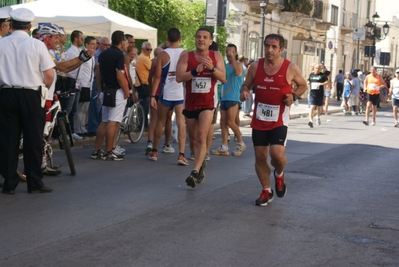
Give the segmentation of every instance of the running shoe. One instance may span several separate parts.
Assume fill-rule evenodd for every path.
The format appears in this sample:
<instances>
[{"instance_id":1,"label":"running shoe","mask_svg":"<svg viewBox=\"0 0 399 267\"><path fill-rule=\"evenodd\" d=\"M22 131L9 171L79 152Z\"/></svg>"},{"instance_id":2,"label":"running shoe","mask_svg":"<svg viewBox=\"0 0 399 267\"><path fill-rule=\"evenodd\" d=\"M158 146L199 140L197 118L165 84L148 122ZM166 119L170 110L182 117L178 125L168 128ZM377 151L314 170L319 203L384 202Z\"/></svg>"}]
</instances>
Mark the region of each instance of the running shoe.
<instances>
[{"instance_id":1,"label":"running shoe","mask_svg":"<svg viewBox=\"0 0 399 267\"><path fill-rule=\"evenodd\" d=\"M152 151L148 153L148 158L153 161L157 161L158 153L157 151Z\"/></svg>"},{"instance_id":2,"label":"running shoe","mask_svg":"<svg viewBox=\"0 0 399 267\"><path fill-rule=\"evenodd\" d=\"M363 121L363 124L367 126L369 125L369 122L367 121Z\"/></svg>"},{"instance_id":3,"label":"running shoe","mask_svg":"<svg viewBox=\"0 0 399 267\"><path fill-rule=\"evenodd\" d=\"M198 173L198 177L197 178L196 183L202 183L204 181L205 177L205 172L204 170L207 164L206 160L204 160L202 164Z\"/></svg>"},{"instance_id":4,"label":"running shoe","mask_svg":"<svg viewBox=\"0 0 399 267\"><path fill-rule=\"evenodd\" d=\"M274 170L275 186L275 188L277 196L281 198L284 197L287 191L287 189L286 185L284 181L284 172L283 175L281 177L277 177L276 174L276 170Z\"/></svg>"},{"instance_id":5,"label":"running shoe","mask_svg":"<svg viewBox=\"0 0 399 267\"><path fill-rule=\"evenodd\" d=\"M260 197L255 201L255 205L264 207L268 205L268 203L272 202L273 200L273 191L272 189L270 193L268 190L262 190Z\"/></svg>"},{"instance_id":6,"label":"running shoe","mask_svg":"<svg viewBox=\"0 0 399 267\"><path fill-rule=\"evenodd\" d=\"M209 160L211 159L208 152L205 157L206 162L207 161L211 161Z\"/></svg>"},{"instance_id":7,"label":"running shoe","mask_svg":"<svg viewBox=\"0 0 399 267\"><path fill-rule=\"evenodd\" d=\"M194 154L192 153L190 153L190 155L189 159L193 161L195 160Z\"/></svg>"},{"instance_id":8,"label":"running shoe","mask_svg":"<svg viewBox=\"0 0 399 267\"><path fill-rule=\"evenodd\" d=\"M77 140L81 140L84 138L75 133L73 133L72 136L73 139Z\"/></svg>"},{"instance_id":9,"label":"running shoe","mask_svg":"<svg viewBox=\"0 0 399 267\"><path fill-rule=\"evenodd\" d=\"M109 161L121 161L125 158L124 157L123 155L117 155L112 151L108 152L106 152L101 158L102 160Z\"/></svg>"},{"instance_id":10,"label":"running shoe","mask_svg":"<svg viewBox=\"0 0 399 267\"><path fill-rule=\"evenodd\" d=\"M121 147L118 145L116 145L115 149L122 153L125 153L126 149Z\"/></svg>"},{"instance_id":11,"label":"running shoe","mask_svg":"<svg viewBox=\"0 0 399 267\"><path fill-rule=\"evenodd\" d=\"M395 122L394 127L399 128L399 123L397 122Z\"/></svg>"},{"instance_id":12,"label":"running shoe","mask_svg":"<svg viewBox=\"0 0 399 267\"><path fill-rule=\"evenodd\" d=\"M178 165L186 166L190 165L189 164L187 160L184 156L185 155L179 154L178 159Z\"/></svg>"},{"instance_id":13,"label":"running shoe","mask_svg":"<svg viewBox=\"0 0 399 267\"><path fill-rule=\"evenodd\" d=\"M94 159L101 159L103 157L104 153L104 151L100 149L101 150L94 150L91 154L91 158Z\"/></svg>"},{"instance_id":14,"label":"running shoe","mask_svg":"<svg viewBox=\"0 0 399 267\"><path fill-rule=\"evenodd\" d=\"M376 124L375 120L372 121L372 126L375 126Z\"/></svg>"},{"instance_id":15,"label":"running shoe","mask_svg":"<svg viewBox=\"0 0 399 267\"><path fill-rule=\"evenodd\" d=\"M198 171L194 170L193 169L190 175L186 180L186 184L191 187L194 188L196 186L196 182L198 179Z\"/></svg>"},{"instance_id":16,"label":"running shoe","mask_svg":"<svg viewBox=\"0 0 399 267\"><path fill-rule=\"evenodd\" d=\"M316 125L320 126L321 124L321 119L319 118L317 118L316 123Z\"/></svg>"},{"instance_id":17,"label":"running shoe","mask_svg":"<svg viewBox=\"0 0 399 267\"><path fill-rule=\"evenodd\" d=\"M116 146L116 147L112 149L114 150L112 150L114 154L119 155L120 155L124 156L125 154L124 149L119 148L121 147Z\"/></svg>"},{"instance_id":18,"label":"running shoe","mask_svg":"<svg viewBox=\"0 0 399 267\"><path fill-rule=\"evenodd\" d=\"M241 155L244 150L245 152L246 148L246 146L243 142L242 144L238 144L235 149L235 150L232 154L233 156L237 156L237 157Z\"/></svg>"},{"instance_id":19,"label":"running shoe","mask_svg":"<svg viewBox=\"0 0 399 267\"><path fill-rule=\"evenodd\" d=\"M309 121L308 124L309 127L312 128L313 128L313 122Z\"/></svg>"},{"instance_id":20,"label":"running shoe","mask_svg":"<svg viewBox=\"0 0 399 267\"><path fill-rule=\"evenodd\" d=\"M220 146L218 149L214 150L211 151L211 154L216 155L229 156L230 154L227 147L227 149L226 149L222 147L224 146Z\"/></svg>"},{"instance_id":21,"label":"running shoe","mask_svg":"<svg viewBox=\"0 0 399 267\"><path fill-rule=\"evenodd\" d=\"M175 153L175 149L170 145L164 145L162 148L162 153L166 154L170 154Z\"/></svg>"},{"instance_id":22,"label":"running shoe","mask_svg":"<svg viewBox=\"0 0 399 267\"><path fill-rule=\"evenodd\" d=\"M153 145L151 141L149 141L147 142L146 151L146 155L148 155L148 153L152 151L153 147Z\"/></svg>"}]
</instances>

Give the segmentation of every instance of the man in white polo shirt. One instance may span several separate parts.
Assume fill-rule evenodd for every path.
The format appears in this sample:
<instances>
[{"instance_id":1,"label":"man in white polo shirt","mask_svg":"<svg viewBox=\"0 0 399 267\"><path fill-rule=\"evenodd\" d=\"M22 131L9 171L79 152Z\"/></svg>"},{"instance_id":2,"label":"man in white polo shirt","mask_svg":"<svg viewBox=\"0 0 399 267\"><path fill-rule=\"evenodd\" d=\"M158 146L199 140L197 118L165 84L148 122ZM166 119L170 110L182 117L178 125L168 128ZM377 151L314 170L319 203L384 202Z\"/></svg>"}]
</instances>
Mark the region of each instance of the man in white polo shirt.
<instances>
[{"instance_id":1,"label":"man in white polo shirt","mask_svg":"<svg viewBox=\"0 0 399 267\"><path fill-rule=\"evenodd\" d=\"M50 87L54 79L54 63L49 56L45 45L40 41L29 37L28 33L32 27L31 22L35 19L34 15L29 9L20 8L10 12L11 22L13 33L8 37L0 40L0 62L4 67L0 68L0 125L8 125L0 128L0 173L5 179L4 186L2 190L4 194L14 194L19 181L17 171L20 137L22 132L24 137L24 163L26 174L28 193L45 193L52 192L52 188L46 187L42 181L43 175L41 168L42 158L42 140L45 118L45 112L42 106L42 98L45 98L45 91L42 86ZM24 76L21 80L21 73L30 73Z\"/></svg>"},{"instance_id":2,"label":"man in white polo shirt","mask_svg":"<svg viewBox=\"0 0 399 267\"><path fill-rule=\"evenodd\" d=\"M73 138L79 140L83 138L74 132L74 117L76 113L80 95L80 92L76 92L75 94L70 97L65 100L67 100L67 104L63 106L63 110L67 110L71 128ZM78 57L82 49L80 48L83 44L83 32L76 30L71 33L71 47L66 51L65 58L66 61L70 60L74 58ZM80 67L66 73L67 79L67 86L70 90L74 90L76 87L76 80L78 76L80 71Z\"/></svg>"}]
</instances>

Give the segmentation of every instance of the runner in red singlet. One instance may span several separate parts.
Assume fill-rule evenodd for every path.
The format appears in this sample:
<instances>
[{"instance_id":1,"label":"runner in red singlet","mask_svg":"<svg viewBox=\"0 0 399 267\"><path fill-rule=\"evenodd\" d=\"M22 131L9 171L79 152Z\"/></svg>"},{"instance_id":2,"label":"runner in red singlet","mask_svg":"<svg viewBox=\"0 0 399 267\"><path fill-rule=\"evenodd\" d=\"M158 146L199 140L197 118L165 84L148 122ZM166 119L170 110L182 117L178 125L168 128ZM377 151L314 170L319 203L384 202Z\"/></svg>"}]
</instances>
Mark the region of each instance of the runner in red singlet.
<instances>
[{"instance_id":1,"label":"runner in red singlet","mask_svg":"<svg viewBox=\"0 0 399 267\"><path fill-rule=\"evenodd\" d=\"M284 175L283 171L286 164L285 149L290 107L295 100L306 91L307 87L306 82L302 75L298 66L281 57L284 47L284 39L281 35L275 34L270 34L265 37L264 44L264 49L265 57L251 64L248 70L247 75L241 90L241 101L249 100L250 94L250 90L252 86L255 93L255 99L254 112L251 124L252 130L252 138L255 154L255 169L258 177L263 188L260 198L255 201L255 204L259 206L265 206L273 200L273 191L270 186L270 174L271 170L266 159L270 153L271 160L271 164L274 168L275 186L277 197L283 197L286 193L286 185L284 181ZM298 88L292 94L292 85L294 81Z\"/></svg>"},{"instance_id":2,"label":"runner in red singlet","mask_svg":"<svg viewBox=\"0 0 399 267\"><path fill-rule=\"evenodd\" d=\"M214 106L214 90L216 81L219 80L224 84L226 80L225 75L226 72L222 56L219 52L213 51L209 51L209 47L212 43L212 32L206 28L200 28L196 33L195 40L196 46L196 50L182 54L178 62L176 70L176 82L185 82L186 95L185 102L185 108L182 113L186 118L187 131L190 139L195 140L194 153L194 167L190 175L186 180L187 185L194 188L197 183L201 183L205 179L204 169L206 164L205 157L207 151L206 146L206 138L212 121Z\"/></svg>"}]
</instances>

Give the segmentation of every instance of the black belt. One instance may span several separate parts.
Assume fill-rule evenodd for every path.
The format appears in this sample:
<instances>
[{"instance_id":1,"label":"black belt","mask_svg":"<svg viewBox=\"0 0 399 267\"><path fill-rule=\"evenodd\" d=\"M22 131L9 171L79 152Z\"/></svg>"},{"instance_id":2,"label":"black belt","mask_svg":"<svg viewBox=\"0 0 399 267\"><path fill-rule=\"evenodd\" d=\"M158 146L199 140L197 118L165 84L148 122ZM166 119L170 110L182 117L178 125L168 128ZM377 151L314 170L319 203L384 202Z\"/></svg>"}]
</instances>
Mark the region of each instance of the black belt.
<instances>
[{"instance_id":1,"label":"black belt","mask_svg":"<svg viewBox=\"0 0 399 267\"><path fill-rule=\"evenodd\" d=\"M1 86L1 89L22 89L33 90L37 91L39 89L37 88L31 88L23 87L11 86L13 87L7 86Z\"/></svg>"}]
</instances>

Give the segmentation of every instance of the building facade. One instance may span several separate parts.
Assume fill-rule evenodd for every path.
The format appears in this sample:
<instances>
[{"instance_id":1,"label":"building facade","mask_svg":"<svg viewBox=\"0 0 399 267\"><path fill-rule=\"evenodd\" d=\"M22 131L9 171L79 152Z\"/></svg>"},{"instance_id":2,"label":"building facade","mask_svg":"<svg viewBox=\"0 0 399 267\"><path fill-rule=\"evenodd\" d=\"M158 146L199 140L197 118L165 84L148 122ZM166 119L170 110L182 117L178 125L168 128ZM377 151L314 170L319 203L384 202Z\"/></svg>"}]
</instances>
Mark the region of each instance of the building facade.
<instances>
[{"instance_id":1,"label":"building facade","mask_svg":"<svg viewBox=\"0 0 399 267\"><path fill-rule=\"evenodd\" d=\"M270 33L278 33L285 37L286 43L283 56L297 64L302 71L303 76L307 78L310 72L310 64L315 63L323 63L332 73L333 78L339 70L348 71L355 69L368 70L372 58L365 56L365 46L372 46L372 41L369 37L362 41L354 40L353 33L355 29L364 28L375 12L376 0L273 0L263 1L241 0L231 0L228 26L231 37L228 41L236 44L241 54L255 61L261 54L263 37ZM396 44L390 43L381 48L395 51ZM377 47L385 43L377 40ZM385 42L391 40L386 38ZM382 26L377 23L377 27ZM399 41L396 37L395 42ZM263 23L263 29L260 28Z\"/></svg>"}]
</instances>

